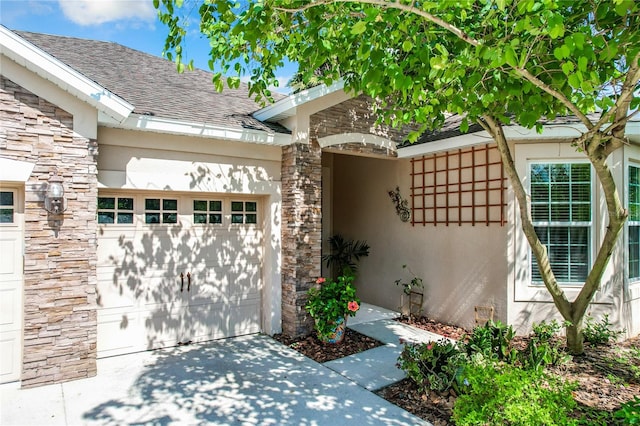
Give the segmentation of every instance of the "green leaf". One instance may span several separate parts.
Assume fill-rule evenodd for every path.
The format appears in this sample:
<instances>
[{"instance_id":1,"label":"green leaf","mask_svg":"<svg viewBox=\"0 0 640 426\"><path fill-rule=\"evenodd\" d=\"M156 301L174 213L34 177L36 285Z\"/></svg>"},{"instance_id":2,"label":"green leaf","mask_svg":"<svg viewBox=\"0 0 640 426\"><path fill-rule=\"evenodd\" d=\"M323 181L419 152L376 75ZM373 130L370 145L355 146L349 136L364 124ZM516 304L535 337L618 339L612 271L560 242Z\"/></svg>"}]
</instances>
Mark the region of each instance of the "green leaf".
<instances>
[{"instance_id":1,"label":"green leaf","mask_svg":"<svg viewBox=\"0 0 640 426\"><path fill-rule=\"evenodd\" d=\"M350 31L352 35L357 35L361 34L365 32L367 26L365 21L358 21L351 29L351 31Z\"/></svg>"},{"instance_id":2,"label":"green leaf","mask_svg":"<svg viewBox=\"0 0 640 426\"><path fill-rule=\"evenodd\" d=\"M508 65L515 68L518 66L518 62L516 54L512 46L507 46L504 52L505 56L505 60Z\"/></svg>"},{"instance_id":3,"label":"green leaf","mask_svg":"<svg viewBox=\"0 0 640 426\"><path fill-rule=\"evenodd\" d=\"M565 75L569 75L574 72L575 68L574 64L571 62L564 62L561 67L563 72Z\"/></svg>"},{"instance_id":4,"label":"green leaf","mask_svg":"<svg viewBox=\"0 0 640 426\"><path fill-rule=\"evenodd\" d=\"M566 58L570 58L571 52L570 47L565 44L561 46L554 49L554 57L559 60L562 60Z\"/></svg>"},{"instance_id":5,"label":"green leaf","mask_svg":"<svg viewBox=\"0 0 640 426\"><path fill-rule=\"evenodd\" d=\"M585 80L584 82L583 80L580 86L583 91L587 93L592 92L593 92L593 87L590 82Z\"/></svg>"},{"instance_id":6,"label":"green leaf","mask_svg":"<svg viewBox=\"0 0 640 426\"><path fill-rule=\"evenodd\" d=\"M410 52L414 46L411 40L405 40L402 45L402 48L404 52Z\"/></svg>"},{"instance_id":7,"label":"green leaf","mask_svg":"<svg viewBox=\"0 0 640 426\"><path fill-rule=\"evenodd\" d=\"M615 12L620 16L626 16L632 9L634 5L634 1L632 0L627 0L623 1L620 1L615 7Z\"/></svg>"},{"instance_id":8,"label":"green leaf","mask_svg":"<svg viewBox=\"0 0 640 426\"><path fill-rule=\"evenodd\" d=\"M581 84L580 83L580 79L576 73L572 74L571 73L568 77L568 81L571 86L572 87L576 89L580 88Z\"/></svg>"},{"instance_id":9,"label":"green leaf","mask_svg":"<svg viewBox=\"0 0 640 426\"><path fill-rule=\"evenodd\" d=\"M582 56L578 58L578 70L582 72L586 72L587 70L588 58Z\"/></svg>"}]
</instances>

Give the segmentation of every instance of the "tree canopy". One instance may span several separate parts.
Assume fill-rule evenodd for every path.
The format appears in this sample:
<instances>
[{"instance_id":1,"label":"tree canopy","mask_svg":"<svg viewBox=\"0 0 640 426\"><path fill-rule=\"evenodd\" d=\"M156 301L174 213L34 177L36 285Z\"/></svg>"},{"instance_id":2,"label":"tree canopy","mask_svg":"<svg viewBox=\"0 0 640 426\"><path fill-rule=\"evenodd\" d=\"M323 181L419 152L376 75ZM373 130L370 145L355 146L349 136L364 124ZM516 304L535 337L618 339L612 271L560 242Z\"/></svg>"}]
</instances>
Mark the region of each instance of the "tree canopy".
<instances>
[{"instance_id":1,"label":"tree canopy","mask_svg":"<svg viewBox=\"0 0 640 426\"><path fill-rule=\"evenodd\" d=\"M169 30L165 51L183 69L182 45L184 41L186 17L197 8L200 31L211 41L210 68L216 71L214 82L220 90L224 85L237 86L242 76L250 76L250 94L263 103L270 99L269 87L277 83L277 71L286 60L299 63L299 80L330 83L343 78L346 91L365 94L377 100L381 119L390 125L421 124L421 130L439 128L448 113L464 114L461 130L465 131L473 120L481 124L496 141L519 204L523 228L537 260L544 282L561 314L574 325L567 333L575 352L581 352L581 321L597 289L627 214L621 203L606 160L611 153L626 144L625 129L628 119L638 114L640 69L640 4L633 0L459 0L455 1L321 0L270 0L242 2L223 0L153 0ZM516 170L501 126L515 123L540 129L544 121L563 115L574 115L587 129L570 142L590 159L604 190L610 223L582 291L576 300L569 301L554 277L546 251L536 235L530 217L526 192Z\"/></svg>"}]
</instances>

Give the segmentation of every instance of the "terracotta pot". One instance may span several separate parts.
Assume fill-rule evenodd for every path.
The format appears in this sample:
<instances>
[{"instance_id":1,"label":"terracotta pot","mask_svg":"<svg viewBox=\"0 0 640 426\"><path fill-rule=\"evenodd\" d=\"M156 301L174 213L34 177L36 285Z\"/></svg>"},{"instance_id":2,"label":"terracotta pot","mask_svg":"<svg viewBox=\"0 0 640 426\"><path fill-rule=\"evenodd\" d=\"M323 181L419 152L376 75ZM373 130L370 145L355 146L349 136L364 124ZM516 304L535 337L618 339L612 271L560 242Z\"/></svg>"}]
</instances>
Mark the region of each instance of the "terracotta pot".
<instances>
[{"instance_id":1,"label":"terracotta pot","mask_svg":"<svg viewBox=\"0 0 640 426\"><path fill-rule=\"evenodd\" d=\"M332 331L329 335L325 336L318 335L319 340L324 343L329 344L337 344L341 343L344 339L346 333L346 329L347 317L343 317L336 320L333 324Z\"/></svg>"}]
</instances>

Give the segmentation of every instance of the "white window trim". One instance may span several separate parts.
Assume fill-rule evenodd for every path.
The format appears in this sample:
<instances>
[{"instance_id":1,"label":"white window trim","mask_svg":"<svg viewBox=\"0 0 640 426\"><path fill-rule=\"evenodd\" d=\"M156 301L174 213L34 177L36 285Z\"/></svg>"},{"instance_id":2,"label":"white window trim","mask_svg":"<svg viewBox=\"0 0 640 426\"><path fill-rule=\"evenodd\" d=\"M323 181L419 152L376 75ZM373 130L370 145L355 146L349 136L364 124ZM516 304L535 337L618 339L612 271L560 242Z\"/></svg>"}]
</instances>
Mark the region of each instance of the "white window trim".
<instances>
[{"instance_id":1,"label":"white window trim","mask_svg":"<svg viewBox=\"0 0 640 426\"><path fill-rule=\"evenodd\" d=\"M193 226L203 227L210 226L214 226L219 227L224 226L226 213L225 212L225 201L224 197L217 197L208 195L200 197L198 196L194 196L189 198L190 202L191 214L191 222ZM205 201L207 204L207 210L196 211L193 204L194 201ZM219 223L213 223L209 222L209 214L220 214L222 217L222 221ZM207 214L207 223L196 223L194 215L197 214ZM217 201L221 202L221 211L209 210L210 206L210 202Z\"/></svg>"},{"instance_id":2,"label":"white window trim","mask_svg":"<svg viewBox=\"0 0 640 426\"><path fill-rule=\"evenodd\" d=\"M640 287L640 277L631 278L629 268L629 259L630 253L628 249L629 247L629 226L631 225L631 221L627 220L625 224L624 235L624 267L625 281L628 281L629 286ZM634 167L640 169L640 161L630 159L625 163L624 178L624 204L625 208L629 208L629 189L630 179L629 168ZM640 221L638 221L633 223L640 226Z\"/></svg>"},{"instance_id":3,"label":"white window trim","mask_svg":"<svg viewBox=\"0 0 640 426\"><path fill-rule=\"evenodd\" d=\"M137 218L136 212L137 202L135 195L115 194L107 194L107 195L100 193L97 198L114 198L114 209L103 209L97 208L97 215L101 212L114 212L114 223L98 223L98 225L110 226L123 226L130 227L135 226ZM123 198L133 198L133 210L118 209L118 199ZM130 213L133 215L133 219L131 223L118 223L118 217L119 213Z\"/></svg>"},{"instance_id":4,"label":"white window trim","mask_svg":"<svg viewBox=\"0 0 640 426\"><path fill-rule=\"evenodd\" d=\"M590 197L591 221L587 222L560 222L556 221L540 222L532 222L534 226L545 226L550 227L554 226L585 227L590 227L589 238L589 259L588 270L591 270L595 256L595 246L594 248L596 229L595 230L596 220L596 213L594 209L596 196L595 188L596 184L595 179L595 172L593 168L587 160L577 161L579 160L568 160L558 159L556 160L532 160L527 162L527 184L526 189L529 200L532 194L530 174L532 166L536 164L588 164L590 169ZM529 248L528 260L529 260L528 278L529 286L536 288L544 287L544 282L534 282L531 273L533 267L537 268L537 263ZM569 282L557 281L562 288L572 288L581 289L584 283ZM532 205L530 200L529 208L530 210Z\"/></svg>"},{"instance_id":5,"label":"white window trim","mask_svg":"<svg viewBox=\"0 0 640 426\"><path fill-rule=\"evenodd\" d=\"M4 186L0 188L0 192L11 192L13 195L13 202L12 206L0 206L0 209L4 209L9 208L13 209L13 221L9 223L0 223L0 228L17 228L19 225L19 199L18 201L19 193L18 188L12 187L4 187Z\"/></svg>"},{"instance_id":6,"label":"white window trim","mask_svg":"<svg viewBox=\"0 0 640 426\"><path fill-rule=\"evenodd\" d=\"M530 248L523 231L519 211L518 203L512 191L509 191L508 198L509 205L507 226L508 230L507 262L509 281L508 297L512 302L533 303L553 303L553 299L544 285L532 285L530 274ZM576 152L575 148L565 142L551 142L549 143L518 143L514 145L514 156L516 169L527 192L530 184L529 173L531 163L573 163L588 162L585 156ZM606 216L606 207L603 203L599 185L592 184L592 213L593 231L590 236L591 240L591 263L595 259L596 247L604 231L603 217ZM582 285L563 285L562 289L569 300L574 300L582 288ZM612 303L613 299L610 291L597 291L593 303ZM614 265L609 265L608 269L603 278L603 284L607 283L609 271ZM609 166L612 167L612 162L622 162L622 158L610 158ZM592 169L592 179L596 178L595 174Z\"/></svg>"},{"instance_id":7,"label":"white window trim","mask_svg":"<svg viewBox=\"0 0 640 426\"><path fill-rule=\"evenodd\" d=\"M99 223L98 226L108 230L117 230L123 228L129 229L133 228L146 229L150 227L166 226L170 227L182 224L187 224L197 230L211 226L229 228L234 227L257 228L262 229L264 225L264 216L263 211L265 198L258 196L235 195L214 193L187 193L177 192L173 193L161 192L151 192L119 190L100 190L97 198L116 198L116 203L118 198L133 198L134 202L133 219L133 224L117 223ZM177 223L146 223L145 216L146 212L159 212L162 216L163 210L146 210L145 199L160 199L162 208L162 200L169 199L178 201ZM222 201L222 223L209 223L205 224L195 223L193 216L195 212L193 204L193 200L206 201ZM235 213L231 211L231 203L236 201L244 203L249 202L256 202L256 212L242 211L243 215L255 213L257 217L256 223L232 223L231 216ZM216 212L208 210L207 214Z\"/></svg>"}]
</instances>

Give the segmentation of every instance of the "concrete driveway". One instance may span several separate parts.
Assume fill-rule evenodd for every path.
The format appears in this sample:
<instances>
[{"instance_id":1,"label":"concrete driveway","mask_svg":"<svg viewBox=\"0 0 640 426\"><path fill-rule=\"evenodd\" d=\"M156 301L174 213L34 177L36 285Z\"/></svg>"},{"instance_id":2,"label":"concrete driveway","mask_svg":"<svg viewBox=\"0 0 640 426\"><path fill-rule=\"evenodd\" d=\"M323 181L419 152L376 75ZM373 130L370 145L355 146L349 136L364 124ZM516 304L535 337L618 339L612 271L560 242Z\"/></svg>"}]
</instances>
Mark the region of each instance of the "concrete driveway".
<instances>
[{"instance_id":1,"label":"concrete driveway","mask_svg":"<svg viewBox=\"0 0 640 426\"><path fill-rule=\"evenodd\" d=\"M0 425L96 425L147 424L158 425L181 424L250 425L423 425L429 424L388 402L328 368L309 359L265 335L253 335L205 343L98 360L98 377L25 390L18 389L18 384L0 385Z\"/></svg>"}]
</instances>

